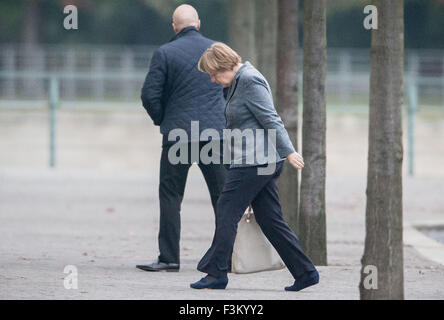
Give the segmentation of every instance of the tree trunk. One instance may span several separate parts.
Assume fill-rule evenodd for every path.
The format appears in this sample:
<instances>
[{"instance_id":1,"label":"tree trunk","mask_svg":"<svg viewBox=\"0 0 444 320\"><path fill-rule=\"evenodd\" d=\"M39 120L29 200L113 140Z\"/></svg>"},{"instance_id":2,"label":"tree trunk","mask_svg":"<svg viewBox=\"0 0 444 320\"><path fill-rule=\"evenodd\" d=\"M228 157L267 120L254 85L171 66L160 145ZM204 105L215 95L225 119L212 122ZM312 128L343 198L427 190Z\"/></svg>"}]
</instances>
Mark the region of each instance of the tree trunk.
<instances>
[{"instance_id":1,"label":"tree trunk","mask_svg":"<svg viewBox=\"0 0 444 320\"><path fill-rule=\"evenodd\" d=\"M304 250L311 258L315 265L327 265L326 230L325 197L326 162L326 113L325 90L326 64L326 0L313 0L304 2L303 41L304 52L303 69L303 117L302 138L303 144L302 153L305 165L301 175L301 191L299 219L299 234Z\"/></svg>"},{"instance_id":2,"label":"tree trunk","mask_svg":"<svg viewBox=\"0 0 444 320\"><path fill-rule=\"evenodd\" d=\"M278 0L278 24L277 47L277 76L276 87L277 101L276 108L284 123L294 147L298 150L298 67L297 63L298 53L298 0ZM284 217L292 230L298 235L298 224L297 217L299 201L299 184L298 171L286 162L283 173L279 180L279 193Z\"/></svg>"},{"instance_id":3,"label":"tree trunk","mask_svg":"<svg viewBox=\"0 0 444 320\"><path fill-rule=\"evenodd\" d=\"M276 64L277 44L277 40L278 0L256 0L256 34L257 68L266 78L272 90L274 96L276 93Z\"/></svg>"},{"instance_id":4,"label":"tree trunk","mask_svg":"<svg viewBox=\"0 0 444 320\"><path fill-rule=\"evenodd\" d=\"M368 167L366 197L366 233L364 254L362 258L361 280L359 286L361 299L404 299L403 278L402 201L402 162L403 158L402 129L403 64L403 41L404 37L403 12L403 0L396 0L390 1L378 0L372 2L378 8L378 30L372 30L371 53L369 132ZM372 276L365 270L367 266L375 266L377 273L377 288L369 288L366 278Z\"/></svg>"},{"instance_id":5,"label":"tree trunk","mask_svg":"<svg viewBox=\"0 0 444 320\"><path fill-rule=\"evenodd\" d=\"M250 61L254 66L256 63L255 30L255 0L228 0L228 6L227 10L228 14L228 41L230 46L242 57L243 61Z\"/></svg>"}]
</instances>

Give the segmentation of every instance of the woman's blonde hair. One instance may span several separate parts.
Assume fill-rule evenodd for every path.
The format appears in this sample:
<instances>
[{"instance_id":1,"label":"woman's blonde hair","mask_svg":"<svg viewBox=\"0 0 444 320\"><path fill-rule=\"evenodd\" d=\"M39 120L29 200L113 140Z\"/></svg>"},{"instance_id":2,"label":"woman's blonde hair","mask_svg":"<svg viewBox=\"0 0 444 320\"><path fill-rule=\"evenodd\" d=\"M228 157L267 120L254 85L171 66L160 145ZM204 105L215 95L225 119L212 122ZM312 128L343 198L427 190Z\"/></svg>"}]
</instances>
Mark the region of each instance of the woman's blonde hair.
<instances>
[{"instance_id":1,"label":"woman's blonde hair","mask_svg":"<svg viewBox=\"0 0 444 320\"><path fill-rule=\"evenodd\" d=\"M227 45L220 42L216 42L209 48L204 52L200 59L198 63L198 67L199 71L204 72L209 74L213 74L225 71L233 70L234 67L240 63L242 63L242 58L232 49Z\"/></svg>"}]
</instances>

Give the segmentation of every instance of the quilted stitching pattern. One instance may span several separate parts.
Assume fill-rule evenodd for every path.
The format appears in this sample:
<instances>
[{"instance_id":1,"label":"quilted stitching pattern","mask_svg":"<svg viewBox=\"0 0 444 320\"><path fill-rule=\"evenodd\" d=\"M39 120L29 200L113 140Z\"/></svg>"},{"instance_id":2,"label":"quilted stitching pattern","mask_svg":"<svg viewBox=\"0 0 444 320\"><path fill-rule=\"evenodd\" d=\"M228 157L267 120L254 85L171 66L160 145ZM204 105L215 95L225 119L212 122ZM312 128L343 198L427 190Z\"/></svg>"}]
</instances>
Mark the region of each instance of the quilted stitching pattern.
<instances>
[{"instance_id":1,"label":"quilted stitching pattern","mask_svg":"<svg viewBox=\"0 0 444 320\"><path fill-rule=\"evenodd\" d=\"M197 70L197 64L202 54L214 41L204 37L194 27L188 27L183 30L170 42L157 49L162 51L163 55L156 55L159 57L164 57L165 61L158 62L165 64L167 72L164 86L162 102L163 118L160 124L160 132L167 137L169 132L174 129L179 128L186 130L188 134L189 140L191 140L191 121L199 121L199 126L200 132L207 128L213 128L219 131L219 134L222 139L222 131L225 127L225 114L224 116L225 102L222 87L217 84L211 82L208 75ZM149 113L149 104L144 102L144 106ZM153 81L148 74L146 82ZM142 97L144 97L144 92L142 89Z\"/></svg>"}]
</instances>

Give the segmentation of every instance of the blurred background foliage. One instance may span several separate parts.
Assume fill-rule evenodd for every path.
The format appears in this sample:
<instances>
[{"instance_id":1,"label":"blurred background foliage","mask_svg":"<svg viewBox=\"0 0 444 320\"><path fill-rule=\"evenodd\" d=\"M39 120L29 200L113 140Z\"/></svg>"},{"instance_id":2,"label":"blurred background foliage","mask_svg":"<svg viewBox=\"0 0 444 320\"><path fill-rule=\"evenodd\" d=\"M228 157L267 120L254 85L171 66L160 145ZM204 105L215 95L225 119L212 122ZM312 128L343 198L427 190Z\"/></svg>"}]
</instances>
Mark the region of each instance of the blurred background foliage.
<instances>
[{"instance_id":1,"label":"blurred background foliage","mask_svg":"<svg viewBox=\"0 0 444 320\"><path fill-rule=\"evenodd\" d=\"M168 41L174 34L170 26L172 13L175 7L183 3L189 3L197 9L202 21L202 34L220 41L227 41L227 27L229 11L227 0L198 0L190 1L168 0L1 0L0 5L0 43L18 43L29 42L49 44L119 44L126 45L149 44L157 45ZM444 0L405 0L405 48L444 48L444 39L441 34L444 29ZM327 11L327 38L329 47L370 47L370 32L361 27L364 16L363 9L370 1L360 0L329 0ZM70 32L63 29L63 6L74 3L78 8L79 30Z\"/></svg>"}]
</instances>

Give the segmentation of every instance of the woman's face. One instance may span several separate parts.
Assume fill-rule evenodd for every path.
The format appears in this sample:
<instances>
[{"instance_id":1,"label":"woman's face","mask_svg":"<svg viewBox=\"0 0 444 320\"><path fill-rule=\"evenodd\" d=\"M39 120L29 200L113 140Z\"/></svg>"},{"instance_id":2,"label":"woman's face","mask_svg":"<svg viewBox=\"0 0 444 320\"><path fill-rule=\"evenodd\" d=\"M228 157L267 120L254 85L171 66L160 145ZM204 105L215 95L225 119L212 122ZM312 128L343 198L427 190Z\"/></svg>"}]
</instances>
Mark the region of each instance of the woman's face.
<instances>
[{"instance_id":1,"label":"woman's face","mask_svg":"<svg viewBox=\"0 0 444 320\"><path fill-rule=\"evenodd\" d=\"M211 80L211 82L213 82L217 83L223 87L229 87L232 83L235 76L236 72L235 70L227 70L229 71L225 71L214 73L215 74L210 74Z\"/></svg>"}]
</instances>

